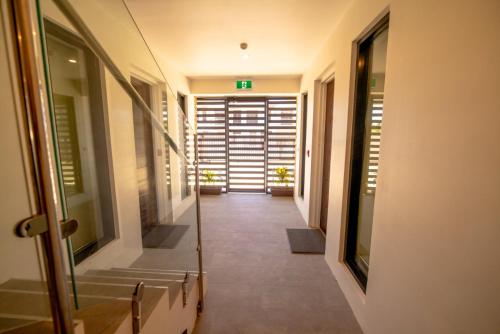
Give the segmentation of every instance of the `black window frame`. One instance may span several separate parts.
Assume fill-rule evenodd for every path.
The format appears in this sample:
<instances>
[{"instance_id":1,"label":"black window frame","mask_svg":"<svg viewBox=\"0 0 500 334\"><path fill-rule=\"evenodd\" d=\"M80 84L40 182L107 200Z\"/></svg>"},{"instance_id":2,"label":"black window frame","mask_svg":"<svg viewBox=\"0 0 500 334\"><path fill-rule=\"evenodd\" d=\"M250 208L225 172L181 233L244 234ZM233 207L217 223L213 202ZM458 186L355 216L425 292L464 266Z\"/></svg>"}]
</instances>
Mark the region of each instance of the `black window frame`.
<instances>
[{"instance_id":1,"label":"black window frame","mask_svg":"<svg viewBox=\"0 0 500 334\"><path fill-rule=\"evenodd\" d=\"M305 172L306 150L307 124L308 105L308 92L304 92L302 93L301 128L301 144L300 169L299 194L302 199L304 198L305 178Z\"/></svg>"},{"instance_id":2,"label":"black window frame","mask_svg":"<svg viewBox=\"0 0 500 334\"><path fill-rule=\"evenodd\" d=\"M387 14L371 29L360 39L356 42L357 46L353 49L357 53L354 65L355 71L355 84L353 112L351 125L349 177L346 222L344 261L365 294L368 280L368 275L361 270L355 260L358 227L359 201L359 196L361 189L363 167L365 134L365 123L368 99L368 84L371 59L370 58L370 52L374 39L389 28L389 14Z\"/></svg>"},{"instance_id":3,"label":"black window frame","mask_svg":"<svg viewBox=\"0 0 500 334\"><path fill-rule=\"evenodd\" d=\"M186 95L179 91L177 91L177 102L180 107L182 115L179 115L180 129L183 133L180 137L181 143L181 148L185 156L188 157L189 153L188 145L189 129L189 125L186 123L188 119L187 106L187 102ZM189 182L189 170L188 161L186 161L181 157L182 164L181 171L181 200L183 200L191 195L191 188Z\"/></svg>"}]
</instances>

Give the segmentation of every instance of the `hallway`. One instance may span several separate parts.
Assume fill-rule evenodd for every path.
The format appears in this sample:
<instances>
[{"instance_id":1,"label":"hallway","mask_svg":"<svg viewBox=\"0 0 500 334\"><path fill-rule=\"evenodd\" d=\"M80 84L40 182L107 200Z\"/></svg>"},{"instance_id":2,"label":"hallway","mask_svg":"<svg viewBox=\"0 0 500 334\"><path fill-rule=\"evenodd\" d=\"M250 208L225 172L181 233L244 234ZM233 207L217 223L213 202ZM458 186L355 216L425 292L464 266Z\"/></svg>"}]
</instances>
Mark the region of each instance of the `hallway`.
<instances>
[{"instance_id":1,"label":"hallway","mask_svg":"<svg viewBox=\"0 0 500 334\"><path fill-rule=\"evenodd\" d=\"M199 319L195 333L202 334L247 333L252 334L277 333L362 333L348 304L336 281L326 263L323 255L311 255L291 254L286 233L286 227L305 228L305 224L292 198L279 198L256 194L227 194L219 196L203 196L201 203L204 259L205 269L208 273L208 292L206 299L205 310Z\"/></svg>"}]
</instances>

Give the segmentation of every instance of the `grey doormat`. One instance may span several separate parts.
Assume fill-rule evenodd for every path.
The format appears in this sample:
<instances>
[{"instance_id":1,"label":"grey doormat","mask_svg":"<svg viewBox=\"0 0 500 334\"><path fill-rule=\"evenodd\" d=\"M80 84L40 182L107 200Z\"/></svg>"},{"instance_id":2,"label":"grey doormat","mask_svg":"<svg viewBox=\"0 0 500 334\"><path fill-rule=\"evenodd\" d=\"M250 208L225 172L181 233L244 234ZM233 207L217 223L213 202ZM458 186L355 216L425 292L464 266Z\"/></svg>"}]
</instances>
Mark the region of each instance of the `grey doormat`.
<instances>
[{"instance_id":1,"label":"grey doormat","mask_svg":"<svg viewBox=\"0 0 500 334\"><path fill-rule=\"evenodd\" d=\"M287 229L287 233L290 246L292 253L301 253L324 254L325 252L325 239L323 235L319 229Z\"/></svg>"},{"instance_id":2,"label":"grey doormat","mask_svg":"<svg viewBox=\"0 0 500 334\"><path fill-rule=\"evenodd\" d=\"M151 248L174 249L178 243L190 226L188 225L176 225L170 224L168 225L158 225L151 228L142 239L143 243L143 248Z\"/></svg>"}]
</instances>

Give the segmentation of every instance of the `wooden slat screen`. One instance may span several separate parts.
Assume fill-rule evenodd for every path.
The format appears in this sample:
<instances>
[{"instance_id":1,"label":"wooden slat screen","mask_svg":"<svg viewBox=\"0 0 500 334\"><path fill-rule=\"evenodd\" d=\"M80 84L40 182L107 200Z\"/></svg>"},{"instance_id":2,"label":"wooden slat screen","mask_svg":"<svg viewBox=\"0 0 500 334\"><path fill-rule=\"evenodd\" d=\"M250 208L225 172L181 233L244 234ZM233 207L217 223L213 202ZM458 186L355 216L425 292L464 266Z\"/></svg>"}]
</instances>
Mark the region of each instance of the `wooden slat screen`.
<instances>
[{"instance_id":1,"label":"wooden slat screen","mask_svg":"<svg viewBox=\"0 0 500 334\"><path fill-rule=\"evenodd\" d=\"M54 94L55 112L55 119L57 131L57 136L59 151L59 157L61 165L64 188L67 197L84 192L83 185L81 161L76 119L74 97L57 94Z\"/></svg>"},{"instance_id":2,"label":"wooden slat screen","mask_svg":"<svg viewBox=\"0 0 500 334\"><path fill-rule=\"evenodd\" d=\"M215 184L223 186L223 191L226 191L227 185L227 165L226 148L227 144L226 127L226 98L197 97L196 101L197 117L198 149L199 159L199 167L201 175L200 180L201 184L204 184L202 175L204 170L209 170L215 173L217 180Z\"/></svg>"},{"instance_id":3,"label":"wooden slat screen","mask_svg":"<svg viewBox=\"0 0 500 334\"><path fill-rule=\"evenodd\" d=\"M376 181L378 173L380 143L383 109L383 93L372 93L368 101L371 113L371 116L369 132L370 139L369 140L369 149L364 153L369 156L365 157L368 161L368 169L364 172L365 174L362 179L366 182L364 185L366 194L374 194L376 189Z\"/></svg>"},{"instance_id":4,"label":"wooden slat screen","mask_svg":"<svg viewBox=\"0 0 500 334\"><path fill-rule=\"evenodd\" d=\"M265 188L265 153L266 119L266 102L265 98L239 97L237 98L229 98L227 112L228 118L227 122L228 136L229 187L228 191L239 191L264 192Z\"/></svg>"},{"instance_id":5,"label":"wooden slat screen","mask_svg":"<svg viewBox=\"0 0 500 334\"><path fill-rule=\"evenodd\" d=\"M275 183L275 171L277 167L286 167L290 175L289 182L291 186L294 182L295 173L296 108L297 104L296 97L198 97L196 101L199 156L200 162L201 183L203 184L203 170L207 169L213 171L218 177L216 184L223 186L223 191L268 192Z\"/></svg>"},{"instance_id":6,"label":"wooden slat screen","mask_svg":"<svg viewBox=\"0 0 500 334\"><path fill-rule=\"evenodd\" d=\"M171 177L170 154L170 148L168 144L167 143L164 152L165 150L165 176L168 189L169 193L170 198L171 196ZM168 123L168 101L167 94L166 92L162 92L162 117L163 125L166 131L169 132Z\"/></svg>"},{"instance_id":7,"label":"wooden slat screen","mask_svg":"<svg viewBox=\"0 0 500 334\"><path fill-rule=\"evenodd\" d=\"M281 167L287 168L289 175L288 181L290 186L294 184L295 174L295 155L296 133L296 116L297 102L296 97L270 97L268 100L268 107L267 120L268 124L267 141L267 177L268 191L270 191L269 187L274 186L283 186L277 183L276 168Z\"/></svg>"}]
</instances>

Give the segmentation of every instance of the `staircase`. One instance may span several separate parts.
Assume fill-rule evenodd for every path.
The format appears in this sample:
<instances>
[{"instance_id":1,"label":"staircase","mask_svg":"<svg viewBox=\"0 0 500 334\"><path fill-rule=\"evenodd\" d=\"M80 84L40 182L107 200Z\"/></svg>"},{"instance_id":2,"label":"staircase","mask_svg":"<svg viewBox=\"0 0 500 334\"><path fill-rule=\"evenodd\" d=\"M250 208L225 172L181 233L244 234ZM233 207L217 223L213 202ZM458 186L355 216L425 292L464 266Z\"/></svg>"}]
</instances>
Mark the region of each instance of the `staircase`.
<instances>
[{"instance_id":1,"label":"staircase","mask_svg":"<svg viewBox=\"0 0 500 334\"><path fill-rule=\"evenodd\" d=\"M140 310L141 334L160 333L172 334L191 333L196 319L199 296L198 273L184 271L131 268L112 268L99 270L89 270L82 275L76 277L76 281L79 309L74 312L75 326L75 333L104 333L134 333L133 328L132 300L137 284L143 281L144 287ZM11 279L0 285L0 333L18 334L41 333L53 333L46 286L44 282L22 279ZM71 291L71 281L68 277L68 285Z\"/></svg>"}]
</instances>

